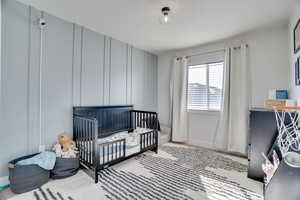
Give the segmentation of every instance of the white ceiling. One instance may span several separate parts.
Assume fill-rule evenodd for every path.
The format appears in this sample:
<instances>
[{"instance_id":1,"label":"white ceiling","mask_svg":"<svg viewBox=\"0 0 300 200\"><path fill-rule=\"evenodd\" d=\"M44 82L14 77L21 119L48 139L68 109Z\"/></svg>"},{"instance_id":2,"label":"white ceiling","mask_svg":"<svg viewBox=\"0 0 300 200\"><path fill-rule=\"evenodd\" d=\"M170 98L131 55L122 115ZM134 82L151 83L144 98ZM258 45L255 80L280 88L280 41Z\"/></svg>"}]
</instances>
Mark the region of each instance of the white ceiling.
<instances>
[{"instance_id":1,"label":"white ceiling","mask_svg":"<svg viewBox=\"0 0 300 200\"><path fill-rule=\"evenodd\" d=\"M164 0L18 0L20 1L64 19L81 25L132 45L149 51L156 52L193 46L233 36L234 35L271 24L281 22L288 19L293 0L172 0L171 5L175 11L171 24L163 25L159 23L160 10L164 3Z\"/></svg>"}]
</instances>

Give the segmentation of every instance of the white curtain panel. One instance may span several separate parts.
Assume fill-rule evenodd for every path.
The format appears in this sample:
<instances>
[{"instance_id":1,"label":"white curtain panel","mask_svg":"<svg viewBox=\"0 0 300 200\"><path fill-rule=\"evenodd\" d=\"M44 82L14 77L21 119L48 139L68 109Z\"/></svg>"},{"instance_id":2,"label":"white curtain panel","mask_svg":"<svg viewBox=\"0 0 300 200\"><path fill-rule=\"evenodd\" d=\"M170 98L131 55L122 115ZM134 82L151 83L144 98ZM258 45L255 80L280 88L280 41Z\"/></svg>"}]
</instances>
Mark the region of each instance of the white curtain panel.
<instances>
[{"instance_id":1,"label":"white curtain panel","mask_svg":"<svg viewBox=\"0 0 300 200\"><path fill-rule=\"evenodd\" d=\"M229 117L229 105L230 81L231 54L232 48L226 48L225 52L223 78L223 93L221 103L221 108L218 125L214 140L214 144L216 149L227 151L228 137Z\"/></svg>"},{"instance_id":2,"label":"white curtain panel","mask_svg":"<svg viewBox=\"0 0 300 200\"><path fill-rule=\"evenodd\" d=\"M177 142L186 142L188 138L188 133L187 122L188 120L187 109L187 60L184 56L183 58L175 58L173 63L171 75L170 90L170 95L171 105L170 103L171 111L172 134L172 141Z\"/></svg>"},{"instance_id":3,"label":"white curtain panel","mask_svg":"<svg viewBox=\"0 0 300 200\"><path fill-rule=\"evenodd\" d=\"M220 112L220 116L219 125L215 140L215 144L216 148L222 149L227 151L232 152L240 153L245 155L247 148L247 142L249 114L249 102L250 97L249 80L249 76L250 76L247 64L247 48L246 44L242 44L240 48L230 48L226 49L225 67L224 74L224 86L222 106L222 111Z\"/></svg>"}]
</instances>

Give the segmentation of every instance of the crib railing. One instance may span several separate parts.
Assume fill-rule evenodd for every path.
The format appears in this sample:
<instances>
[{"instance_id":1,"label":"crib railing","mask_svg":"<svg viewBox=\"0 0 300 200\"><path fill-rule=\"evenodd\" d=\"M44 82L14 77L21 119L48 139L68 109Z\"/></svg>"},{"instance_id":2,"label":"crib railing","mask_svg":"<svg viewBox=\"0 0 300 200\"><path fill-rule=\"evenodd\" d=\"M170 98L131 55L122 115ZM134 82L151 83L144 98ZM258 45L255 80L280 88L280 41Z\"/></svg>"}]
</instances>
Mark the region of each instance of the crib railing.
<instances>
[{"instance_id":1,"label":"crib railing","mask_svg":"<svg viewBox=\"0 0 300 200\"><path fill-rule=\"evenodd\" d=\"M154 131L149 131L151 132L142 133L140 136L140 144L141 152L147 151L148 150L153 149L153 147L157 146L157 135L158 133Z\"/></svg>"},{"instance_id":2,"label":"crib railing","mask_svg":"<svg viewBox=\"0 0 300 200\"><path fill-rule=\"evenodd\" d=\"M100 158L99 162L100 166L99 168L101 169L106 168L106 165L110 165L116 163L125 158L126 154L126 139L119 139L121 140L117 140L109 142L98 144L99 146L99 153Z\"/></svg>"},{"instance_id":3,"label":"crib railing","mask_svg":"<svg viewBox=\"0 0 300 200\"><path fill-rule=\"evenodd\" d=\"M142 111L136 110L132 110L131 113L131 124L134 126L131 128L136 129L137 127L142 128L147 128L157 130L158 128L158 122L157 113L155 112Z\"/></svg>"},{"instance_id":4,"label":"crib railing","mask_svg":"<svg viewBox=\"0 0 300 200\"><path fill-rule=\"evenodd\" d=\"M126 139L122 139L114 141L102 143L99 143L98 138L104 134L100 134L105 131L110 135L115 132L107 132L110 128L110 126L115 127L114 120L115 119L123 121L124 117L117 113L108 118L108 115L103 115L103 120L92 116L87 116L74 113L73 116L73 135L76 145L79 150L80 163L86 168L92 169L94 172L94 177L96 184L98 181L98 171L121 161L127 159L145 151L150 150L157 152L158 144L158 124L157 113L144 111L130 110L127 115L128 117L124 126L118 127L120 131L127 127L127 130L141 128L147 129L145 133L140 134L140 148L139 152L126 156Z\"/></svg>"},{"instance_id":5,"label":"crib railing","mask_svg":"<svg viewBox=\"0 0 300 200\"><path fill-rule=\"evenodd\" d=\"M140 142L141 152L146 151L150 149L155 149L155 152L157 152L158 144L158 117L156 112L142 111L136 110L132 110L131 113L131 118L132 122L131 123L133 127L131 128L135 129L138 128L142 128L151 129L151 131L144 133L140 135Z\"/></svg>"},{"instance_id":6,"label":"crib railing","mask_svg":"<svg viewBox=\"0 0 300 200\"><path fill-rule=\"evenodd\" d=\"M80 162L90 168L97 168L98 158L97 154L98 155L97 151L98 151L97 145L98 135L98 122L96 119L92 118L75 115L73 119L74 120L73 127L73 134L76 145L79 151L79 154Z\"/></svg>"}]
</instances>

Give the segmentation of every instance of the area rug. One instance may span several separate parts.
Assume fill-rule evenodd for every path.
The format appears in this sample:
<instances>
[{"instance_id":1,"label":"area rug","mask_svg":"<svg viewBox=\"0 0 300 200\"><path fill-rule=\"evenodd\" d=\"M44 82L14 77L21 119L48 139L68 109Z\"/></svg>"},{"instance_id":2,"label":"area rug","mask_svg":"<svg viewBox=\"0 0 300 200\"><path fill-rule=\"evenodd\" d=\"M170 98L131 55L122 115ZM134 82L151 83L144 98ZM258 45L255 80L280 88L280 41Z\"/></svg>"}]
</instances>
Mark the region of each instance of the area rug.
<instances>
[{"instance_id":1,"label":"area rug","mask_svg":"<svg viewBox=\"0 0 300 200\"><path fill-rule=\"evenodd\" d=\"M61 180L51 181L37 190L20 195L14 196L11 200L76 200L99 200L99 199L112 200L184 200L263 200L262 184L247 178L247 160L197 148L193 148L175 144L166 144L161 147L158 154L151 152L147 152L136 157L123 162L103 171L99 175L99 183L95 185L91 178L82 171L72 177Z\"/></svg>"}]
</instances>

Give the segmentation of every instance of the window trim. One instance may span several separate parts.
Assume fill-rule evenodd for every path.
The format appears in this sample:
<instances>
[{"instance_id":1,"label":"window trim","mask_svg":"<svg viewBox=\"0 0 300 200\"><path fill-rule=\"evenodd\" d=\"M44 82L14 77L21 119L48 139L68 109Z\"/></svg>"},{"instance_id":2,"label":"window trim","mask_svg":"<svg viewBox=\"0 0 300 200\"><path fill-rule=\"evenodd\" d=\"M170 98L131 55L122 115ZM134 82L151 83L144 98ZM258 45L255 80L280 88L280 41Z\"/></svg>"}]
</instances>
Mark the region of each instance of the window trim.
<instances>
[{"instance_id":1,"label":"window trim","mask_svg":"<svg viewBox=\"0 0 300 200\"><path fill-rule=\"evenodd\" d=\"M188 114L189 113L190 113L194 114L192 113L199 114L208 114L212 115L217 114L222 111L221 110L220 108L220 110L212 109L208 110L204 109L187 109Z\"/></svg>"},{"instance_id":2,"label":"window trim","mask_svg":"<svg viewBox=\"0 0 300 200\"><path fill-rule=\"evenodd\" d=\"M222 108L222 107L219 109L210 109L209 100L209 66L210 64L223 63L223 81L224 79L224 74L225 70L224 69L225 65L225 61L224 59L220 60L222 59L212 62L202 63L197 64L187 65L188 70L187 77L187 87L186 91L187 91L186 99L187 105L186 104L187 112L190 113L207 113L211 114L213 113L217 113L221 112ZM205 65L206 71L206 83L208 87L207 92L207 109L189 109L188 106L188 90L189 72L189 67L192 66L197 66L199 65ZM223 89L225 88L222 88L222 97L223 95Z\"/></svg>"}]
</instances>

